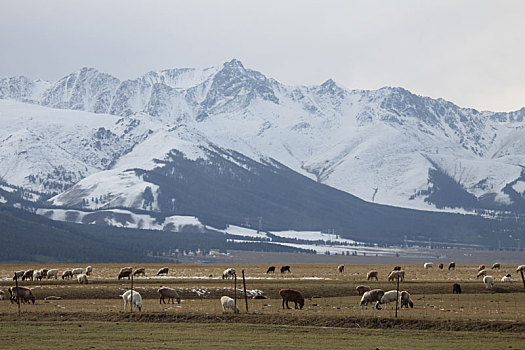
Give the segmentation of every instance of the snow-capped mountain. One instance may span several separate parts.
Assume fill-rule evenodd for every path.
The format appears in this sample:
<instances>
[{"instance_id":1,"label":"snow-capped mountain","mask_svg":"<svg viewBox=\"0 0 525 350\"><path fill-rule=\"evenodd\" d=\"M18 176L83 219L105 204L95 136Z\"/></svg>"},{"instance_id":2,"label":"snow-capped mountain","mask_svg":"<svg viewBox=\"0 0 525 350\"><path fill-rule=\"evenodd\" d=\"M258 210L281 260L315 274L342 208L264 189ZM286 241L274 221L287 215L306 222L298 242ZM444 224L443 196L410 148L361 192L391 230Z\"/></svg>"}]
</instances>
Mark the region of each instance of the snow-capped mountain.
<instances>
[{"instance_id":1,"label":"snow-capped mountain","mask_svg":"<svg viewBox=\"0 0 525 350\"><path fill-rule=\"evenodd\" d=\"M318 182L354 195L366 201L402 207L428 210L469 211L481 209L525 212L525 176L522 171L525 161L525 108L511 113L482 112L457 106L445 100L418 96L401 88L384 88L374 91L346 90L330 79L318 86L287 86L245 67L236 59L219 66L205 69L173 69L148 73L136 79L124 81L91 68L84 68L52 83L20 77L0 79L0 177L6 183L35 191L55 194L50 203L63 206L82 206L89 209L120 207L157 211L169 210L170 205L163 201L162 186L152 181L148 172L165 167L175 152L187 159L212 165L217 154L249 171L256 171L257 166L246 165L252 161L260 165L279 164ZM246 162L231 156L232 152L251 160ZM169 198L176 203L182 198Z\"/></svg>"}]
</instances>

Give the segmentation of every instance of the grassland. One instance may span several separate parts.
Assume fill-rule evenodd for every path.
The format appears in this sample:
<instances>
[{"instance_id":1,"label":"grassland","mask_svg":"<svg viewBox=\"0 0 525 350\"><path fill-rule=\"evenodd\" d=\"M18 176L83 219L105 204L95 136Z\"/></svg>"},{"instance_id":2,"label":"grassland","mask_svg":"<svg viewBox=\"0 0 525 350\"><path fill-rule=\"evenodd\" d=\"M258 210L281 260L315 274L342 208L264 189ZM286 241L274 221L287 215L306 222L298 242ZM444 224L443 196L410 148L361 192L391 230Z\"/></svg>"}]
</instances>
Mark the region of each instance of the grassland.
<instances>
[{"instance_id":1,"label":"grassland","mask_svg":"<svg viewBox=\"0 0 525 350\"><path fill-rule=\"evenodd\" d=\"M125 312L119 294L129 288L130 280L118 281L116 277L121 265L93 265L94 273L88 285L79 285L76 281L50 280L20 282L25 286L32 288L37 298L36 305L22 304L22 316L18 315L16 305L6 301L0 302L0 346L4 344L25 345L30 349L33 340L41 348L81 347L83 337L90 338L89 347L106 348L109 341L113 348L124 347L137 339L137 333L145 334L139 348L191 348L199 344L205 347L232 346L263 348L276 348L283 344L291 348L306 348L363 346L367 348L417 348L419 343L424 348L460 347L477 348L484 345L478 331L483 330L485 339L489 335L494 348L525 348L525 290L514 265L503 265L501 269L488 272L495 277L496 283L492 290L486 289L481 280L476 278L477 265L460 265L454 270L424 269L419 265L405 265L407 276L400 288L411 292L415 308L398 310L398 319L393 308L361 310L355 288L359 283L386 290L395 289L395 284L386 280L391 265L346 265L345 273L337 273L335 265L292 265L292 274L265 275L266 265L234 266L240 276L241 269L245 270L247 288L250 295L263 294L269 299L249 300L249 313L245 312L245 300L237 300L242 314L223 314L219 300L222 295L234 295L233 281L221 279L222 271L228 266L210 265L171 265L169 277L154 276L160 265L146 265L147 276L134 278L134 287L144 298L143 311ZM293 288L301 291L307 299L303 310L283 310L277 292L283 288ZM15 270L44 268L38 265L0 265L0 289L5 290L14 283L10 278ZM181 304L160 304L156 292L160 286L169 286L177 289L183 299ZM53 342L64 331L82 335L62 343ZM379 271L379 281L366 281L366 273L373 269ZM460 283L464 291L462 295L452 294L452 283ZM507 273L511 273L515 282L505 284L498 281ZM65 269L78 266L48 265L47 268ZM44 301L44 296L60 296L62 300ZM241 296L242 278L238 278L237 297ZM16 336L20 332L32 335L30 339Z\"/></svg>"}]
</instances>

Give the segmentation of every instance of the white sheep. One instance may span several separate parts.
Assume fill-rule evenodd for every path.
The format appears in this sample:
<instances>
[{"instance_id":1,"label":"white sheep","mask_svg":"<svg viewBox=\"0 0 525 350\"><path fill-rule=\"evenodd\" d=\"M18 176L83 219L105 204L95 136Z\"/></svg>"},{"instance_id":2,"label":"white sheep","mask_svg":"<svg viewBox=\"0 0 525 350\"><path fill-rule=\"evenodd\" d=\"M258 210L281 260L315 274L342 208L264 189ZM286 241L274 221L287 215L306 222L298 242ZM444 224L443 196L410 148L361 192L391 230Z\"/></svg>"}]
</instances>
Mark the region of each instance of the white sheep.
<instances>
[{"instance_id":1,"label":"white sheep","mask_svg":"<svg viewBox=\"0 0 525 350\"><path fill-rule=\"evenodd\" d=\"M86 275L90 275L91 274L93 270L92 266L87 266L85 270L86 270L85 273Z\"/></svg>"},{"instance_id":2,"label":"white sheep","mask_svg":"<svg viewBox=\"0 0 525 350\"><path fill-rule=\"evenodd\" d=\"M159 304L162 302L166 303L165 298L169 299L168 300L168 305L170 300L170 298L173 304L174 304L175 299L179 305L181 303L181 299L179 295L175 289L167 287L162 287L158 289L159 299Z\"/></svg>"},{"instance_id":3,"label":"white sheep","mask_svg":"<svg viewBox=\"0 0 525 350\"><path fill-rule=\"evenodd\" d=\"M412 300L411 299L410 294L406 291L401 291L400 294L400 302L401 306L399 307L403 308L404 305L408 310L408 307L413 308L414 306L414 304Z\"/></svg>"},{"instance_id":4,"label":"white sheep","mask_svg":"<svg viewBox=\"0 0 525 350\"><path fill-rule=\"evenodd\" d=\"M481 276L486 276L487 271L486 270L482 270L478 272L476 276L476 278L483 277Z\"/></svg>"},{"instance_id":5,"label":"white sheep","mask_svg":"<svg viewBox=\"0 0 525 350\"><path fill-rule=\"evenodd\" d=\"M520 265L516 270L516 272L524 271L525 273L525 265Z\"/></svg>"},{"instance_id":6,"label":"white sheep","mask_svg":"<svg viewBox=\"0 0 525 350\"><path fill-rule=\"evenodd\" d=\"M225 313L229 311L236 313L239 313L239 309L235 306L235 300L227 296L222 296L221 298L221 302L223 313Z\"/></svg>"},{"instance_id":7,"label":"white sheep","mask_svg":"<svg viewBox=\"0 0 525 350\"><path fill-rule=\"evenodd\" d=\"M122 294L121 296L124 301L124 311L126 311L127 305L129 302L130 304L130 309L131 307L131 301L141 312L142 303L142 299L141 295L137 292L133 290L133 295L131 290L129 290Z\"/></svg>"},{"instance_id":8,"label":"white sheep","mask_svg":"<svg viewBox=\"0 0 525 350\"><path fill-rule=\"evenodd\" d=\"M492 289L492 288L494 284L494 277L492 276L485 276L483 279L483 283L484 283L487 289Z\"/></svg>"},{"instance_id":9,"label":"white sheep","mask_svg":"<svg viewBox=\"0 0 525 350\"><path fill-rule=\"evenodd\" d=\"M377 309L381 309L380 305L381 301L381 299L385 293L384 292L383 290L379 289L373 289L373 290L365 292L362 297L360 303L360 305L363 309L363 307L367 308L368 303L372 302L376 302L376 307Z\"/></svg>"},{"instance_id":10,"label":"white sheep","mask_svg":"<svg viewBox=\"0 0 525 350\"><path fill-rule=\"evenodd\" d=\"M34 272L33 277L36 280L41 280L42 278L42 274L41 270L38 270Z\"/></svg>"},{"instance_id":11,"label":"white sheep","mask_svg":"<svg viewBox=\"0 0 525 350\"><path fill-rule=\"evenodd\" d=\"M49 278L54 277L56 280L58 275L59 270L57 269L52 269L47 272L47 279L51 279Z\"/></svg>"},{"instance_id":12,"label":"white sheep","mask_svg":"<svg viewBox=\"0 0 525 350\"><path fill-rule=\"evenodd\" d=\"M229 269L224 270L222 277L222 279L229 279L230 277L232 278L234 277L236 273L235 269L231 268L227 268Z\"/></svg>"},{"instance_id":13,"label":"white sheep","mask_svg":"<svg viewBox=\"0 0 525 350\"><path fill-rule=\"evenodd\" d=\"M76 268L72 270L72 274L73 276L78 275L83 273L83 268Z\"/></svg>"},{"instance_id":14,"label":"white sheep","mask_svg":"<svg viewBox=\"0 0 525 350\"><path fill-rule=\"evenodd\" d=\"M427 262L425 263L424 264L424 268L426 269L433 268L433 263L431 262Z\"/></svg>"},{"instance_id":15,"label":"white sheep","mask_svg":"<svg viewBox=\"0 0 525 350\"><path fill-rule=\"evenodd\" d=\"M386 292L385 292L383 296L381 297L380 302L382 304L389 304L396 301L400 296L401 294L402 293L395 290L391 290ZM392 310L394 308L393 304L392 306Z\"/></svg>"},{"instance_id":16,"label":"white sheep","mask_svg":"<svg viewBox=\"0 0 525 350\"><path fill-rule=\"evenodd\" d=\"M77 276L77 277L79 284L88 284L88 279L86 274L81 274Z\"/></svg>"},{"instance_id":17,"label":"white sheep","mask_svg":"<svg viewBox=\"0 0 525 350\"><path fill-rule=\"evenodd\" d=\"M501 282L512 282L511 276L512 275L508 274L506 275L501 278Z\"/></svg>"}]
</instances>

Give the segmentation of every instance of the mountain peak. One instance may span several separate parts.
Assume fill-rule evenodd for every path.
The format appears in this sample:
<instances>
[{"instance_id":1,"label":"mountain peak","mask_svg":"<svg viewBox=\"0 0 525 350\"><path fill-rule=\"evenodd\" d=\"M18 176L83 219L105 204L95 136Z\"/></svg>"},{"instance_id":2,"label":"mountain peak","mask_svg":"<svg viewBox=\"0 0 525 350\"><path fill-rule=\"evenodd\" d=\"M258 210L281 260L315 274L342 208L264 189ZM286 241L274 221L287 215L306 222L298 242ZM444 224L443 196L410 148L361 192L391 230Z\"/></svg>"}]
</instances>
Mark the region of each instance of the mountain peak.
<instances>
[{"instance_id":1,"label":"mountain peak","mask_svg":"<svg viewBox=\"0 0 525 350\"><path fill-rule=\"evenodd\" d=\"M244 70L245 69L241 61L234 58L230 61L229 62L225 62L223 66L226 68L236 69L240 69Z\"/></svg>"}]
</instances>

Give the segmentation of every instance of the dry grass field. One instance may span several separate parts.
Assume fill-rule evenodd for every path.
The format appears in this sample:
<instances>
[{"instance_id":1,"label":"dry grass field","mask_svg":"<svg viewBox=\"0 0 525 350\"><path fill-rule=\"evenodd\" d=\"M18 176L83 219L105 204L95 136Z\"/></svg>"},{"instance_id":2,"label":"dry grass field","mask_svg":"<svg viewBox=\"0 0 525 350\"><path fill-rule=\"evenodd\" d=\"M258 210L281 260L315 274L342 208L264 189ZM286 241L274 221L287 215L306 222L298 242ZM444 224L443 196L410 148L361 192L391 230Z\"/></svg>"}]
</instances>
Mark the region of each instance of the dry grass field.
<instances>
[{"instance_id":1,"label":"dry grass field","mask_svg":"<svg viewBox=\"0 0 525 350\"><path fill-rule=\"evenodd\" d=\"M386 280L393 265L346 265L343 273L337 272L335 265L307 264L291 265L291 273L281 274L266 275L267 265L222 266L210 265L170 265L169 276L154 276L162 265L146 265L146 277L134 277L134 287L144 298L142 312L123 312L123 302L118 296L130 287L130 280L116 280L121 265L92 265L94 270L88 285L79 285L76 280L62 280L24 281L19 284L32 288L37 300L35 305L21 304L22 315L18 317L17 306L7 300L0 302L0 340L7 340L13 344L28 345L27 341L12 335L24 330L42 334L41 348L54 348L51 333L82 325L82 335L90 329L107 328L107 332L92 334L94 348L103 348L110 337L119 345L125 340L117 333L108 330L113 327L130 329L147 329L149 340L142 344L144 348L174 348L172 333L161 331L168 329L175 331L179 347L191 348L197 339L201 339L201 343L212 348L221 334L232 333L224 345L241 345L232 340L243 336L249 328L251 347L268 348L280 344L278 339L297 339L297 344L312 348L321 347L331 338L333 348L345 348L348 344L392 348L410 348L419 341L428 342L427 348L439 348L449 342L468 348L479 348L481 343L476 331L493 332L491 339L505 338L504 348L525 348L525 290L515 265L502 265L501 269L487 272L497 280L492 290L486 289L481 279L476 279L477 265L457 265L456 270L438 269L436 263L432 269L425 269L420 264L403 266L407 277L400 285L400 289L409 291L415 304L414 309L400 309L396 320L394 308L386 305L381 311L371 307L362 311L355 287L361 284L385 290L395 289L395 284ZM233 281L220 278L225 267L234 267L237 271L238 305L242 314L223 314L219 300L222 295L234 296ZM300 290L307 299L303 310L283 310L277 291L285 287ZM81 266L50 265L46 266L0 265L0 289L7 293L7 288L15 284L11 278L15 270L50 268L64 269ZM183 299L181 304L160 304L156 291L161 285L176 288ZM266 295L268 299L248 300L249 313L245 312L245 302L242 296L242 268L245 272L248 295ZM371 270L379 271L379 281L366 281L366 273ZM462 295L452 294L453 283L460 283L463 291ZM501 277L508 273L512 275L513 283L500 282ZM394 331L405 336L392 343L389 339ZM267 333L278 334L273 343L266 338ZM59 296L63 300L43 301L44 297ZM315 336L316 329L323 329L323 336ZM51 329L43 333L34 329Z\"/></svg>"}]
</instances>

